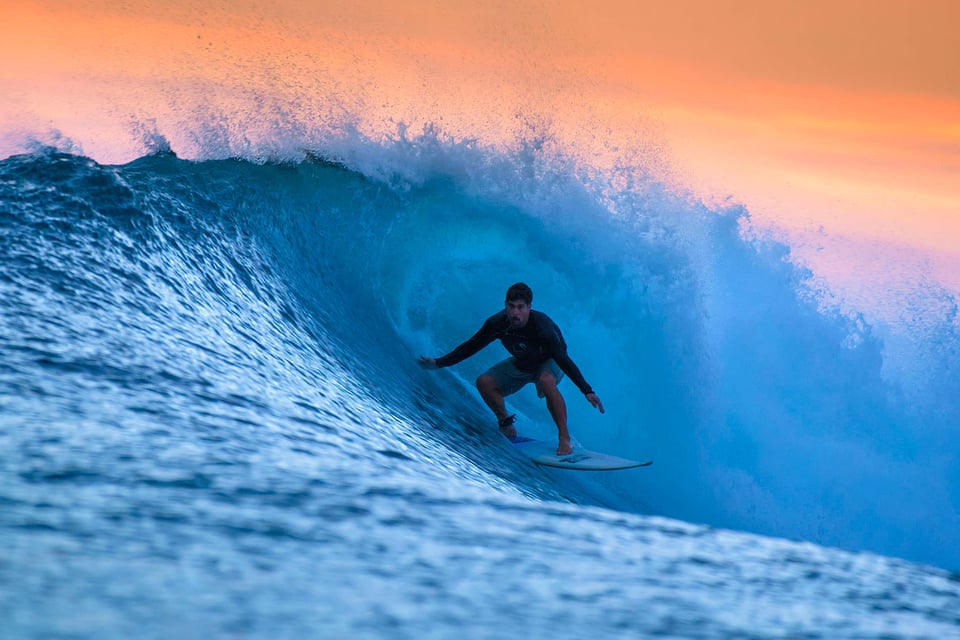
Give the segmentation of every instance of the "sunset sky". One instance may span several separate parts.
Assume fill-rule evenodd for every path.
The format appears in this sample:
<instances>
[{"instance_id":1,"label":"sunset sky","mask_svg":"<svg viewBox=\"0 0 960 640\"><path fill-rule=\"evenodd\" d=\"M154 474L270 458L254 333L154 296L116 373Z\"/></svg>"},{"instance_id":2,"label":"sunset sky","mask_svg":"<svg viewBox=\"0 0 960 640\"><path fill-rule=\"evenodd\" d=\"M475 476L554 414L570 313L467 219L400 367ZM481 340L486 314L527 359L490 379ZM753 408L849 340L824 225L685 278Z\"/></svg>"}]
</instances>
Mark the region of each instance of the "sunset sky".
<instances>
[{"instance_id":1,"label":"sunset sky","mask_svg":"<svg viewBox=\"0 0 960 640\"><path fill-rule=\"evenodd\" d=\"M100 162L125 162L142 153L142 124L152 122L181 156L190 157L202 146L188 131L197 114L223 114L257 138L248 113L279 121L292 134L348 113L374 137L400 122L439 124L447 134L505 145L516 133L517 114L548 119L557 135L600 163L627 148L642 149L662 176L708 200L732 199L747 205L757 221L905 243L936 254L960 255L960 5L951 0L886 1L880 0L679 0L672 3L610 0L591 3L500 1L468 4L422 0L401 2L276 0L223 2L174 0L0 2L0 156L19 151L23 138L55 129ZM940 274L960 288L960 274Z\"/></svg>"}]
</instances>

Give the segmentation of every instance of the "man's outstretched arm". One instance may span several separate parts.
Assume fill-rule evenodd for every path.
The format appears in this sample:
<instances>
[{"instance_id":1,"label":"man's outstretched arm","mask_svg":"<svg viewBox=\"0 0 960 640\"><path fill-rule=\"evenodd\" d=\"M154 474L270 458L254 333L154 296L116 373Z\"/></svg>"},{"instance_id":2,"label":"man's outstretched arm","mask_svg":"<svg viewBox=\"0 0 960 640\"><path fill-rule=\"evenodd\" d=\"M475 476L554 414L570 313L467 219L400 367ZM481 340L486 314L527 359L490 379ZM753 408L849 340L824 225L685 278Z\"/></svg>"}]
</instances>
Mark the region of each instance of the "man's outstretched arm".
<instances>
[{"instance_id":1,"label":"man's outstretched arm","mask_svg":"<svg viewBox=\"0 0 960 640\"><path fill-rule=\"evenodd\" d=\"M470 357L492 342L497 337L491 321L487 320L475 335L449 353L439 358L433 358L425 356L420 356L419 361L420 365L425 368L438 368L452 366Z\"/></svg>"}]
</instances>

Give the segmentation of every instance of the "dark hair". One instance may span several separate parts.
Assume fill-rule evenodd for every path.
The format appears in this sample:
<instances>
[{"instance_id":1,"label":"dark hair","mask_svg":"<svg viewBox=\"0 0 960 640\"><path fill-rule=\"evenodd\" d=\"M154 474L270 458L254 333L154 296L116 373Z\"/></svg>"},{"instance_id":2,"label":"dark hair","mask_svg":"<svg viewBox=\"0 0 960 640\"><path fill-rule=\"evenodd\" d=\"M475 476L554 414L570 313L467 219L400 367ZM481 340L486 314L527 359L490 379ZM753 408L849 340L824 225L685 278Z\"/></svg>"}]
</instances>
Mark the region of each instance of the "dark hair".
<instances>
[{"instance_id":1,"label":"dark hair","mask_svg":"<svg viewBox=\"0 0 960 640\"><path fill-rule=\"evenodd\" d=\"M518 300L524 300L528 305L532 305L533 293L529 286L523 283L515 283L507 291L505 301L508 302Z\"/></svg>"}]
</instances>

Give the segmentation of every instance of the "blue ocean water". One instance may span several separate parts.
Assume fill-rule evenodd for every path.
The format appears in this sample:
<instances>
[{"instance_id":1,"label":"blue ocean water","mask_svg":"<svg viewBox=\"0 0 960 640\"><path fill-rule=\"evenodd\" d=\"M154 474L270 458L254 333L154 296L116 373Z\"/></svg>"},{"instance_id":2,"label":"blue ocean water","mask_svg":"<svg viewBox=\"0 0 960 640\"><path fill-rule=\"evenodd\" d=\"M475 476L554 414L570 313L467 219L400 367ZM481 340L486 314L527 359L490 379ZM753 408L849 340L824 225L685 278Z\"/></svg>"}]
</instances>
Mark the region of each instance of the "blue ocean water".
<instances>
[{"instance_id":1,"label":"blue ocean water","mask_svg":"<svg viewBox=\"0 0 960 640\"><path fill-rule=\"evenodd\" d=\"M3 638L585 638L687 637L692 638L960 638L960 461L957 303L933 284L912 290L914 314L897 327L832 303L790 259L790 246L751 235L746 210L711 210L650 182L585 177L524 152L509 156L433 139L404 140L346 159L316 153L295 161L183 160L164 149L119 167L49 148L0 160L0 617ZM593 475L534 467L500 436L470 381L503 354L496 345L453 369L424 373L414 358L443 353L471 335L517 279L534 287L534 304L560 323L573 356L607 406L601 417L565 382L574 438L587 447L656 461L647 469ZM532 389L510 400L524 435L552 437L551 420Z\"/></svg>"}]
</instances>

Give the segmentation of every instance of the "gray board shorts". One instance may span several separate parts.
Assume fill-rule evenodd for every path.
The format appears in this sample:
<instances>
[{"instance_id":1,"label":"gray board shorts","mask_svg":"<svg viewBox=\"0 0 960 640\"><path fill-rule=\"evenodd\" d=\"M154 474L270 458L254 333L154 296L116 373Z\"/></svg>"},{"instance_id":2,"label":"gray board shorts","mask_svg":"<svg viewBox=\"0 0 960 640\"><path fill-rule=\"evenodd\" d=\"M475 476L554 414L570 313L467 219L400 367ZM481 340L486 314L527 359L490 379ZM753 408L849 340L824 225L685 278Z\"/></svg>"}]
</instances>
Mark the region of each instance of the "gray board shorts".
<instances>
[{"instance_id":1,"label":"gray board shorts","mask_svg":"<svg viewBox=\"0 0 960 640\"><path fill-rule=\"evenodd\" d=\"M496 381L501 393L505 396L511 395L515 393L528 383L536 383L542 371L547 370L553 373L558 383L563 379L564 373L552 358L543 362L535 369L529 371L520 369L514 364L514 359L511 357L494 365L484 373L493 377ZM538 384L537 391L538 397L545 397Z\"/></svg>"}]
</instances>

